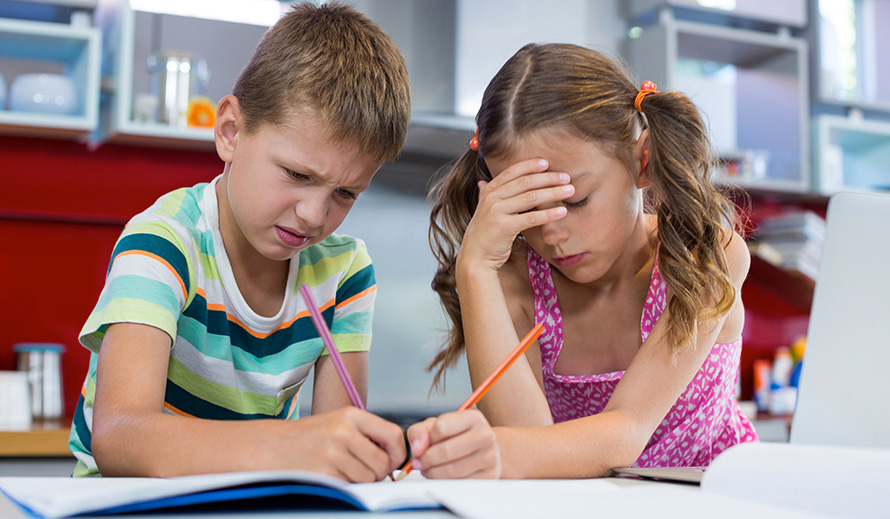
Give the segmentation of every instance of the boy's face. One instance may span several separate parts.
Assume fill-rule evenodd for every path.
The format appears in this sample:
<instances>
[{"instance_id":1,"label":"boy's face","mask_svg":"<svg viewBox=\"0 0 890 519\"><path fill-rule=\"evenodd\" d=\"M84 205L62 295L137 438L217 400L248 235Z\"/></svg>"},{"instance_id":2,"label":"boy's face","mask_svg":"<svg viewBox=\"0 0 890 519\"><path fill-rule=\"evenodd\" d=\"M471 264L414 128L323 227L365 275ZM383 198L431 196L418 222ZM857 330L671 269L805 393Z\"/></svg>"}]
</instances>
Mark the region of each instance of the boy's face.
<instances>
[{"instance_id":1,"label":"boy's face","mask_svg":"<svg viewBox=\"0 0 890 519\"><path fill-rule=\"evenodd\" d=\"M291 126L264 125L254 134L235 133L227 171L220 183L220 226L230 258L236 251L243 259L256 258L251 251L255 251L264 258L276 261L288 260L304 249L323 240L339 227L361 192L365 191L381 164L361 153L356 146L333 141L328 138L325 126L318 116L306 114Z\"/></svg>"}]
</instances>

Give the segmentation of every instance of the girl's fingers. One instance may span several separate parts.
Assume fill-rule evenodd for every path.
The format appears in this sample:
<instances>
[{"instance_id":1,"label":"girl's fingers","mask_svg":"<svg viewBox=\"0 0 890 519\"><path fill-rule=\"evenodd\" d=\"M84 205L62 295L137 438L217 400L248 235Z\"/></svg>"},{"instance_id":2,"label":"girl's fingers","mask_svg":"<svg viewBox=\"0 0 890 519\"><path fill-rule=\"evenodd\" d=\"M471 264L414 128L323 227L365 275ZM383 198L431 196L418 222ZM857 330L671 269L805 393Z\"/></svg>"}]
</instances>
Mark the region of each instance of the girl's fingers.
<instances>
[{"instance_id":1,"label":"girl's fingers","mask_svg":"<svg viewBox=\"0 0 890 519\"><path fill-rule=\"evenodd\" d=\"M411 426L407 431L407 435L411 448L412 456L417 457L421 456L429 446L431 442L430 437L430 432L436 422L436 418L432 417Z\"/></svg>"},{"instance_id":2,"label":"girl's fingers","mask_svg":"<svg viewBox=\"0 0 890 519\"><path fill-rule=\"evenodd\" d=\"M492 211L501 214L513 215L533 211L552 204L558 203L571 197L575 192L574 186L569 184L560 186L549 187L526 191L512 197L502 197L502 194L488 196L486 200L479 202L484 207L490 207Z\"/></svg>"},{"instance_id":3,"label":"girl's fingers","mask_svg":"<svg viewBox=\"0 0 890 519\"><path fill-rule=\"evenodd\" d=\"M544 173L549 167L549 163L544 159L529 159L512 165L499 173L493 172L494 178L489 182L497 187L511 182L517 178L534 173Z\"/></svg>"},{"instance_id":4,"label":"girl's fingers","mask_svg":"<svg viewBox=\"0 0 890 519\"><path fill-rule=\"evenodd\" d=\"M530 172L507 181L497 182L502 176L497 177L480 188L480 193L483 197L488 196L494 196L501 199L519 198L529 196L529 193L535 193L541 191L545 191L549 188L556 188L557 193L561 187L570 186L571 178L567 173L549 172Z\"/></svg>"},{"instance_id":5,"label":"girl's fingers","mask_svg":"<svg viewBox=\"0 0 890 519\"><path fill-rule=\"evenodd\" d=\"M495 436L490 427L475 427L433 444L421 458L423 469L423 473L426 477L433 478L499 477L500 471L500 456Z\"/></svg>"}]
</instances>

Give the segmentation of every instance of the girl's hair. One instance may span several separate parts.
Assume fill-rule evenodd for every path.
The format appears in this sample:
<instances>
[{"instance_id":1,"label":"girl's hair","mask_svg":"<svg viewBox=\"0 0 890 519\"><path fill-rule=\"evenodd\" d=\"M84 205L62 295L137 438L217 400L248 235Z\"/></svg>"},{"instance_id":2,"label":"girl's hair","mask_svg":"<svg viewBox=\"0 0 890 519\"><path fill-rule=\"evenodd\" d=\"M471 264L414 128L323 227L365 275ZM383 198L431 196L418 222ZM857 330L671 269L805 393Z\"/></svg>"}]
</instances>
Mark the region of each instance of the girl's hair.
<instances>
[{"instance_id":1,"label":"girl's hair","mask_svg":"<svg viewBox=\"0 0 890 519\"><path fill-rule=\"evenodd\" d=\"M640 165L632 162L633 146L644 128L649 128L649 160L645 172L650 182L647 195L648 208L657 216L658 266L670 292L668 334L675 354L695 340L699 321L716 318L728 311L736 297L722 248L729 238L723 224L735 225L735 211L709 180L713 158L705 125L696 107L683 93L666 91L648 94L642 101L642 114L633 107L639 91L623 67L597 51L569 44L527 45L505 63L485 90L477 117L478 151L468 150L433 187L429 242L439 265L432 284L451 323L448 341L427 368L435 371L434 386L439 384L446 369L455 363L465 349L462 319L456 288L455 267L460 242L478 204L478 181L492 179L482 157L505 157L523 136L545 129L558 129L594 143L624 163L631 172Z\"/></svg>"},{"instance_id":2,"label":"girl's hair","mask_svg":"<svg viewBox=\"0 0 890 519\"><path fill-rule=\"evenodd\" d=\"M305 109L312 110L328 124L333 140L357 144L363 153L379 162L395 160L405 142L410 116L410 98L408 74L402 54L380 27L350 6L334 2L321 5L302 2L295 5L264 34L249 62L237 78L233 91L244 113L246 133L254 133L264 124L283 125L291 122L295 112Z\"/></svg>"}]
</instances>

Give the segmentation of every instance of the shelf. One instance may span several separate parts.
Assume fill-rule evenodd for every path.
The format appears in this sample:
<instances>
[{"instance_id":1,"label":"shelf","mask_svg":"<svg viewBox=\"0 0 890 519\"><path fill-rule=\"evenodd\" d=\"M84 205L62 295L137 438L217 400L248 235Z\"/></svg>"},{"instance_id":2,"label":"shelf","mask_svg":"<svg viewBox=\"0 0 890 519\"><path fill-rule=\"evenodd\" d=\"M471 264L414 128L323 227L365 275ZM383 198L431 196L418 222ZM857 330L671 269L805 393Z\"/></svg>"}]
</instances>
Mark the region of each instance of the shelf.
<instances>
[{"instance_id":1,"label":"shelf","mask_svg":"<svg viewBox=\"0 0 890 519\"><path fill-rule=\"evenodd\" d=\"M890 171L886 168L890 161L890 123L871 121L855 118L825 115L817 116L814 126L815 158L816 163L814 184L819 192L828 195L841 191L890 191Z\"/></svg>"},{"instance_id":2,"label":"shelf","mask_svg":"<svg viewBox=\"0 0 890 519\"><path fill-rule=\"evenodd\" d=\"M144 12L132 9L127 0L121 1L100 1L95 11L94 22L103 34L102 105L103 109L98 130L93 137L94 141L136 145L214 150L212 128L180 127L154 122L144 122L133 119L134 100L138 96L156 94L158 85L154 84L146 64L149 55L161 49L179 49L207 62L210 72L206 94L215 103L229 93L240 70L248 61L266 27L248 24ZM191 95L206 93L192 90Z\"/></svg>"},{"instance_id":3,"label":"shelf","mask_svg":"<svg viewBox=\"0 0 890 519\"><path fill-rule=\"evenodd\" d=\"M732 17L760 21L774 24L798 27L804 27L807 23L807 9L805 0L734 0L730 2L705 2L701 0L633 0L631 10L636 15L659 8L669 7L722 17Z\"/></svg>"},{"instance_id":4,"label":"shelf","mask_svg":"<svg viewBox=\"0 0 890 519\"><path fill-rule=\"evenodd\" d=\"M808 62L806 42L782 32L772 33L674 19L670 11L662 11L657 23L643 28L638 38L628 39L627 58L641 79L651 79L663 89L685 92L700 109L710 130L713 145L720 156L759 156L765 164L762 174L745 177L725 176L714 180L750 188L802 193L810 191Z\"/></svg>"},{"instance_id":5,"label":"shelf","mask_svg":"<svg viewBox=\"0 0 890 519\"><path fill-rule=\"evenodd\" d=\"M755 255L752 255L748 278L791 306L805 314L809 314L811 308L816 282L802 274L781 269Z\"/></svg>"},{"instance_id":6,"label":"shelf","mask_svg":"<svg viewBox=\"0 0 890 519\"><path fill-rule=\"evenodd\" d=\"M28 63L37 62L50 63L61 67L64 73L74 80L80 95L78 112L71 115L58 115L0 110L0 133L60 138L85 138L97 127L98 119L101 34L96 28L62 24L22 20L0 19L0 58ZM14 78L6 77L10 87Z\"/></svg>"}]
</instances>

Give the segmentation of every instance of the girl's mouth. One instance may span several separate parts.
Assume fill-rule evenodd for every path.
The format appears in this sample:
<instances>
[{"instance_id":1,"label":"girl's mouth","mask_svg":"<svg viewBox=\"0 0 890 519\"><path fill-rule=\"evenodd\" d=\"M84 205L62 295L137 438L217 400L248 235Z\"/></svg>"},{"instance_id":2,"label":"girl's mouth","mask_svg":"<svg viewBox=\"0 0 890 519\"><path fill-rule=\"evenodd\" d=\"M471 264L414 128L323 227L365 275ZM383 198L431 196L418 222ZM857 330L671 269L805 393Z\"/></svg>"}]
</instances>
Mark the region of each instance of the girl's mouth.
<instances>
[{"instance_id":1,"label":"girl's mouth","mask_svg":"<svg viewBox=\"0 0 890 519\"><path fill-rule=\"evenodd\" d=\"M568 268L576 265L583 260L586 254L582 253L563 257L555 258L553 260L557 267L562 268Z\"/></svg>"}]
</instances>

